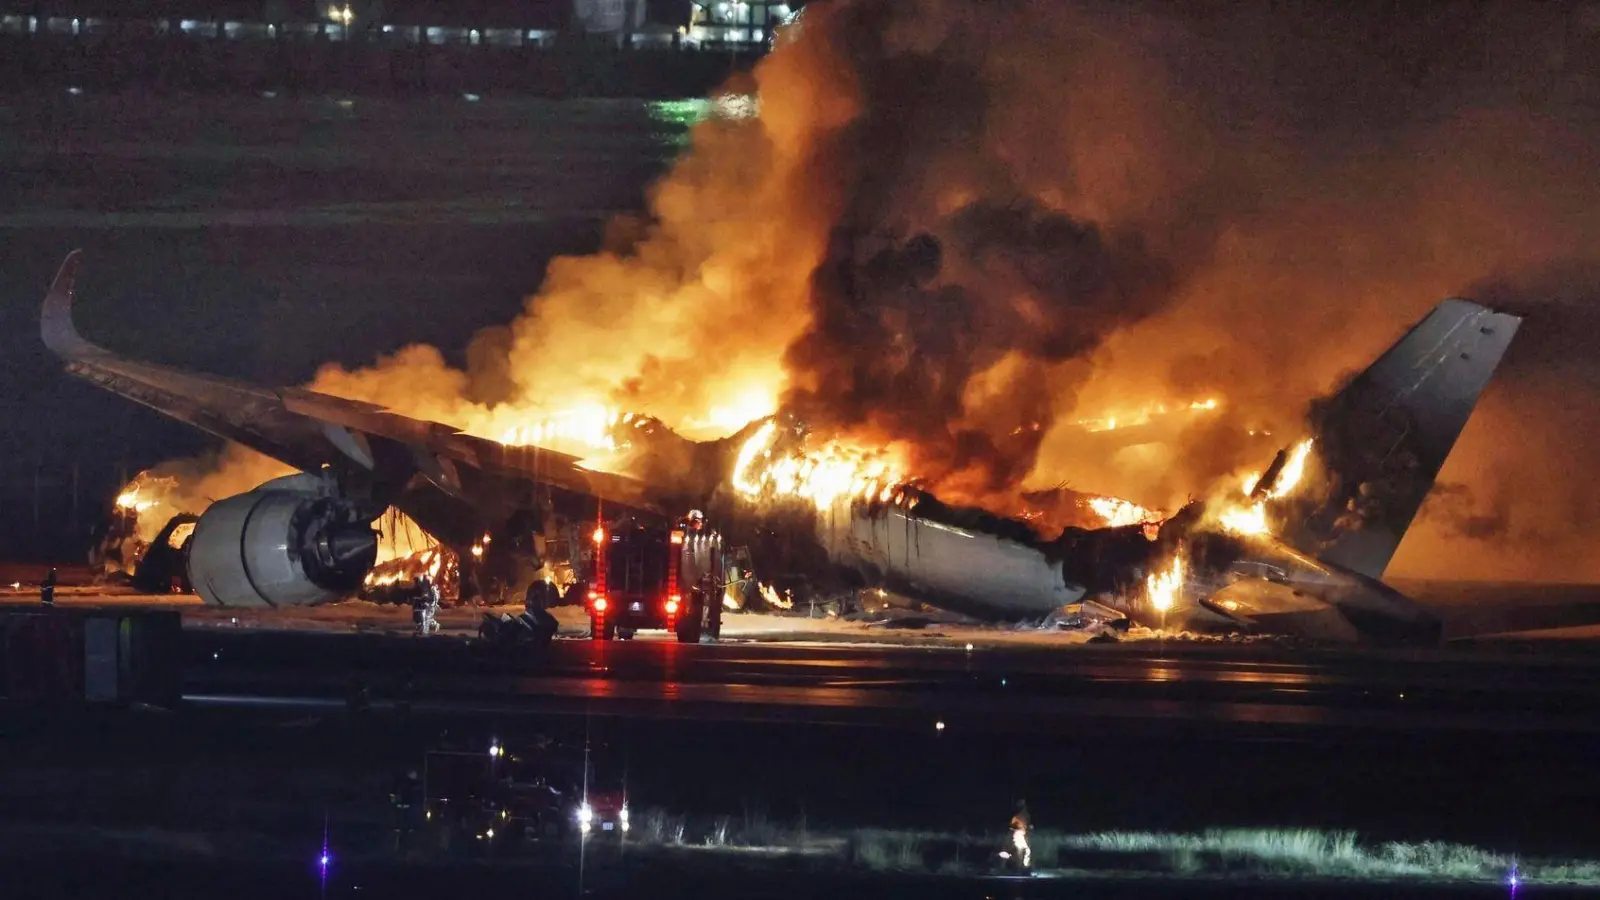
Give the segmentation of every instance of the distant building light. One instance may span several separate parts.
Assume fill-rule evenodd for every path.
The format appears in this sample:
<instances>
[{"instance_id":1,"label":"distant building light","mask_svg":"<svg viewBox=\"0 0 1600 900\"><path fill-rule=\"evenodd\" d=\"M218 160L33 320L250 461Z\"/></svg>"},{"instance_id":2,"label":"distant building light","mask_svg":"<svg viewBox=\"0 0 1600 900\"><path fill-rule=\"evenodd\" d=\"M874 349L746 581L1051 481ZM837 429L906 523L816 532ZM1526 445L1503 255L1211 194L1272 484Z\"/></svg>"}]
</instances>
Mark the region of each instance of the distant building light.
<instances>
[{"instance_id":1,"label":"distant building light","mask_svg":"<svg viewBox=\"0 0 1600 900\"><path fill-rule=\"evenodd\" d=\"M75 35L79 34L81 29L81 19L77 18L72 19L71 27L72 33Z\"/></svg>"},{"instance_id":2,"label":"distant building light","mask_svg":"<svg viewBox=\"0 0 1600 900\"><path fill-rule=\"evenodd\" d=\"M199 24L197 20L182 20L180 23L180 30L187 32L192 32L196 30Z\"/></svg>"},{"instance_id":3,"label":"distant building light","mask_svg":"<svg viewBox=\"0 0 1600 900\"><path fill-rule=\"evenodd\" d=\"M67 88L67 91L69 94L74 96L81 95L83 92L82 88L74 86Z\"/></svg>"},{"instance_id":4,"label":"distant building light","mask_svg":"<svg viewBox=\"0 0 1600 900\"><path fill-rule=\"evenodd\" d=\"M267 36L270 38L276 38L276 26L272 24L268 24L266 30Z\"/></svg>"},{"instance_id":5,"label":"distant building light","mask_svg":"<svg viewBox=\"0 0 1600 900\"><path fill-rule=\"evenodd\" d=\"M463 94L463 98L468 102L478 102L481 98L479 94L469 92ZM478 547L474 547L475 550L482 550ZM473 555L480 555L478 552Z\"/></svg>"},{"instance_id":6,"label":"distant building light","mask_svg":"<svg viewBox=\"0 0 1600 900\"><path fill-rule=\"evenodd\" d=\"M394 29L393 25L386 24L382 27L382 31L387 34L388 33L393 33Z\"/></svg>"},{"instance_id":7,"label":"distant building light","mask_svg":"<svg viewBox=\"0 0 1600 900\"><path fill-rule=\"evenodd\" d=\"M327 9L326 16L328 20L346 26L350 25L354 21L355 15L353 9L349 4L339 5L332 5L330 4Z\"/></svg>"},{"instance_id":8,"label":"distant building light","mask_svg":"<svg viewBox=\"0 0 1600 900\"><path fill-rule=\"evenodd\" d=\"M469 42L474 45L480 44L481 36L479 29L472 29L469 33Z\"/></svg>"}]
</instances>

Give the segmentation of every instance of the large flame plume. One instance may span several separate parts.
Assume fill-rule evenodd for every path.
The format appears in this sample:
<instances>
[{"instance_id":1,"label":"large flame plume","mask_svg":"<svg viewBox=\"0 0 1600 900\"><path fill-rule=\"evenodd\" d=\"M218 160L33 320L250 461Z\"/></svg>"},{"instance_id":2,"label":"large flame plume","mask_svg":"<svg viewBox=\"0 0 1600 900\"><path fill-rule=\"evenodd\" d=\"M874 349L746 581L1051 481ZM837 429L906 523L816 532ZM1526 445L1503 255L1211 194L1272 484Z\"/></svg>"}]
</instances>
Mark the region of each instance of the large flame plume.
<instances>
[{"instance_id":1,"label":"large flame plume","mask_svg":"<svg viewBox=\"0 0 1600 900\"><path fill-rule=\"evenodd\" d=\"M739 90L760 95L753 114L712 118L695 128L691 148L652 191L646 216L615 222L600 253L554 260L522 318L477 338L461 371L430 347L407 347L366 370L324 369L313 386L497 439L525 440L538 422L587 409L644 410L693 437L725 436L752 419L788 408L846 455L895 445L901 467L944 496L1000 504L1009 491L1065 482L1155 509L1211 493L1265 451L1260 433L1292 433L1307 401L1380 349L1437 298L1600 256L1600 144L1593 125L1600 18L1567 4L1503 4L1435 11L1408 4L1358 10L1307 5L953 4L928 0L841 0L813 4ZM1446 482L1463 472L1478 488L1542 466L1505 442L1562 453L1564 430L1552 424L1532 439L1509 401L1497 401L1510 427L1466 434ZM1555 542L1591 543L1593 494L1551 483L1492 530L1509 540L1525 534L1533 561ZM1162 440L1124 446L1084 440L1084 422L1123 417L1113 411L1193 404L1198 395L1228 402ZM1422 524L1479 520L1438 507ZM1549 509L1562 509L1570 527L1544 527ZM1428 545L1437 560L1453 561L1449 540Z\"/></svg>"},{"instance_id":2,"label":"large flame plume","mask_svg":"<svg viewBox=\"0 0 1600 900\"><path fill-rule=\"evenodd\" d=\"M865 450L830 440L810 449L804 437L787 448L779 445L780 430L777 423L769 421L748 438L740 448L730 483L747 500L763 500L797 498L809 502L819 510L827 509L840 498L889 501L905 483L905 478L890 453Z\"/></svg>"}]
</instances>

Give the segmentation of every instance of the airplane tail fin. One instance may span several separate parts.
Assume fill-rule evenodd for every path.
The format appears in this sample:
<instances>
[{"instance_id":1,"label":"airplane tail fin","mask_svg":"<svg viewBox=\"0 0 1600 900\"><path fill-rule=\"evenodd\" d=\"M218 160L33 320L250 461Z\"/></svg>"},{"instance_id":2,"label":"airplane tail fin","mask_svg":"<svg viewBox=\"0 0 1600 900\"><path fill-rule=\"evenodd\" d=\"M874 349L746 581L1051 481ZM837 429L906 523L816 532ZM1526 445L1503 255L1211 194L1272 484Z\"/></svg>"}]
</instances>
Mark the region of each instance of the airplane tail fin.
<instances>
[{"instance_id":1,"label":"airplane tail fin","mask_svg":"<svg viewBox=\"0 0 1600 900\"><path fill-rule=\"evenodd\" d=\"M1280 502L1281 536L1291 545L1322 560L1372 578L1381 578L1522 320L1466 300L1452 299L1443 302L1338 393L1314 404L1310 416L1312 454L1322 475Z\"/></svg>"}]
</instances>

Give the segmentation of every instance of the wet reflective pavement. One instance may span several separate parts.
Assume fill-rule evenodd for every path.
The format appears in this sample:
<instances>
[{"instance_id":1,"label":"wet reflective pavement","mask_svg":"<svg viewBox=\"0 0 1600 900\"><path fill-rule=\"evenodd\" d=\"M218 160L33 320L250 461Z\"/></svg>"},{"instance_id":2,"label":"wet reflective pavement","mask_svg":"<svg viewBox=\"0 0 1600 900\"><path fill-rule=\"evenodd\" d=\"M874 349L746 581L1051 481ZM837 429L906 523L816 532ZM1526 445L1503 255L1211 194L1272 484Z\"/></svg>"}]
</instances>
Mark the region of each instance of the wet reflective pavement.
<instances>
[{"instance_id":1,"label":"wet reflective pavement","mask_svg":"<svg viewBox=\"0 0 1600 900\"><path fill-rule=\"evenodd\" d=\"M681 645L665 641L598 642L561 639L546 649L509 656L486 654L462 640L216 630L190 631L185 695L198 704L343 705L354 683L364 684L377 703L407 700L419 708L506 713L521 711L761 720L766 719L906 724L944 720L949 728L979 719L990 730L1054 730L1073 720L1188 720L1235 725L1591 735L1600 733L1600 664L1507 657L1478 658L1438 651L1299 652L1269 647L1148 642L1136 645L1067 648L1054 651L775 644Z\"/></svg>"}]
</instances>

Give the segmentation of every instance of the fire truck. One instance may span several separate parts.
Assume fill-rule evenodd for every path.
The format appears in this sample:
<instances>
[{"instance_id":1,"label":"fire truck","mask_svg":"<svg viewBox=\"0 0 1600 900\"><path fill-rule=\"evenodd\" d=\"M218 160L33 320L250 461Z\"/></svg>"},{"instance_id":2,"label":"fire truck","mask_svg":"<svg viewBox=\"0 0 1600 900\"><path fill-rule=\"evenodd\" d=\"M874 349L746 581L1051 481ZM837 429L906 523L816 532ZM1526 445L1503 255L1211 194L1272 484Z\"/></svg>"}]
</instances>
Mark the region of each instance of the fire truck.
<instances>
[{"instance_id":1,"label":"fire truck","mask_svg":"<svg viewBox=\"0 0 1600 900\"><path fill-rule=\"evenodd\" d=\"M724 567L722 536L706 524L703 515L695 511L670 524L625 516L597 526L591 536L594 546L589 569L586 607L591 623L591 637L596 640L629 639L641 629L660 629L674 633L680 643L698 643L703 633L719 636Z\"/></svg>"}]
</instances>

